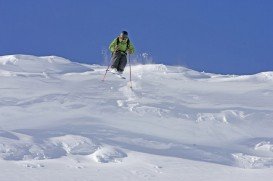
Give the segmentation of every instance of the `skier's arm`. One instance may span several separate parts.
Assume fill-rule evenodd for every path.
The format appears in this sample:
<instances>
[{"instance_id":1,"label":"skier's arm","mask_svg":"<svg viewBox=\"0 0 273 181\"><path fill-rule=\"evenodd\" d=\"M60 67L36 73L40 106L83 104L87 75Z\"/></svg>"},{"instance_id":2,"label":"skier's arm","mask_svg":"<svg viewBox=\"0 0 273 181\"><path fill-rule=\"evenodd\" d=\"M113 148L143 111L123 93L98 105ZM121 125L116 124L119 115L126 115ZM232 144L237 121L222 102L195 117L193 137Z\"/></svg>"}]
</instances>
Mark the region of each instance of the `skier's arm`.
<instances>
[{"instance_id":1,"label":"skier's arm","mask_svg":"<svg viewBox=\"0 0 273 181\"><path fill-rule=\"evenodd\" d=\"M109 48L109 49L112 53L116 51L117 40L115 38L110 45Z\"/></svg>"},{"instance_id":2,"label":"skier's arm","mask_svg":"<svg viewBox=\"0 0 273 181\"><path fill-rule=\"evenodd\" d=\"M128 51L130 54L133 54L135 51L134 45L130 42L129 46Z\"/></svg>"}]
</instances>

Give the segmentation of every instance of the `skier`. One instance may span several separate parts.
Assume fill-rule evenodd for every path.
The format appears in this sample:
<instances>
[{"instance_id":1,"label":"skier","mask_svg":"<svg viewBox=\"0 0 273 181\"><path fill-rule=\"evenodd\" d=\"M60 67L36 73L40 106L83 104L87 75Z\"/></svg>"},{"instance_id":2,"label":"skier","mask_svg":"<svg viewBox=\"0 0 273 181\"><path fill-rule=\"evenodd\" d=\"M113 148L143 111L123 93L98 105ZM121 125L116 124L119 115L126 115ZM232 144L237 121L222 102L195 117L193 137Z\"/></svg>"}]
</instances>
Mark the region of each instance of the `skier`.
<instances>
[{"instance_id":1,"label":"skier","mask_svg":"<svg viewBox=\"0 0 273 181\"><path fill-rule=\"evenodd\" d=\"M130 41L128 37L128 32L126 31L122 31L120 35L112 41L112 42L109 47L109 48L112 53L111 68L111 72L115 74L116 73L120 75L122 75L122 74L127 63L127 53L131 54L134 53L134 47L132 43Z\"/></svg>"}]
</instances>

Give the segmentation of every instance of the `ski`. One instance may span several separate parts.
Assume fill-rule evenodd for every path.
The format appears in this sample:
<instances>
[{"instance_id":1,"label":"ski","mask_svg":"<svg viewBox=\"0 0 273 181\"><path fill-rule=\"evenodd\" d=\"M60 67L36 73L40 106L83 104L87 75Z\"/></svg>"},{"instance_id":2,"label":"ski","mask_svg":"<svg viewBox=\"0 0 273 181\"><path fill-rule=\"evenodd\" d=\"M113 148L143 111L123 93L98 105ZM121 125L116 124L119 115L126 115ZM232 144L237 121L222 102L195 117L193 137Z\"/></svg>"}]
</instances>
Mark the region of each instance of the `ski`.
<instances>
[{"instance_id":1,"label":"ski","mask_svg":"<svg viewBox=\"0 0 273 181\"><path fill-rule=\"evenodd\" d=\"M117 73L110 72L117 77L122 79L126 79L127 78L122 75Z\"/></svg>"}]
</instances>

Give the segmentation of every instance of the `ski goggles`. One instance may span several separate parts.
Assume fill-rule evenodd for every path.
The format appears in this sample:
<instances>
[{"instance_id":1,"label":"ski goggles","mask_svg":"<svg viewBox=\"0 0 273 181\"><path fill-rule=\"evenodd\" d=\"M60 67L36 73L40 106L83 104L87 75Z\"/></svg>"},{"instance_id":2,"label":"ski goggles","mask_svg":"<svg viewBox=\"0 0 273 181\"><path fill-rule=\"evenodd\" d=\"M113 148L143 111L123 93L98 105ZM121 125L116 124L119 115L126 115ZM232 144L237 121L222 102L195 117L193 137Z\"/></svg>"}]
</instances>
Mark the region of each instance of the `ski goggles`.
<instances>
[{"instance_id":1,"label":"ski goggles","mask_svg":"<svg viewBox=\"0 0 273 181\"><path fill-rule=\"evenodd\" d=\"M120 37L123 39L127 39L128 37L128 35L124 34L120 34Z\"/></svg>"}]
</instances>

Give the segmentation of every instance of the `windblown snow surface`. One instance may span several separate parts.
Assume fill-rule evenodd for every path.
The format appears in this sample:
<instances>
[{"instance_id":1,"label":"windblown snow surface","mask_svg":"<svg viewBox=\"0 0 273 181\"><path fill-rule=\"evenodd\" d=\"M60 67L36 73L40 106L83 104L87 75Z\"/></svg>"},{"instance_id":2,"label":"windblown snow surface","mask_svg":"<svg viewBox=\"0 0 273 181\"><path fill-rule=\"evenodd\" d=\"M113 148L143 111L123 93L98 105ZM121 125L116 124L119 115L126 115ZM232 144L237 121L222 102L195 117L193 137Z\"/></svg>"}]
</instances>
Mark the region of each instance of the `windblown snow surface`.
<instances>
[{"instance_id":1,"label":"windblown snow surface","mask_svg":"<svg viewBox=\"0 0 273 181\"><path fill-rule=\"evenodd\" d=\"M109 181L141 181L145 180L164 181L199 181L203 180L216 181L225 181L238 180L242 181L271 180L273 176L273 72L265 72L254 75L237 76L233 75L221 75L197 72L183 67L169 66L154 64L132 66L133 90L128 82L129 68L125 72L126 80L120 79L108 73L105 82L101 81L106 69L104 66L79 64L56 56L40 57L21 55L0 56L0 181L7 181Z\"/></svg>"}]
</instances>

